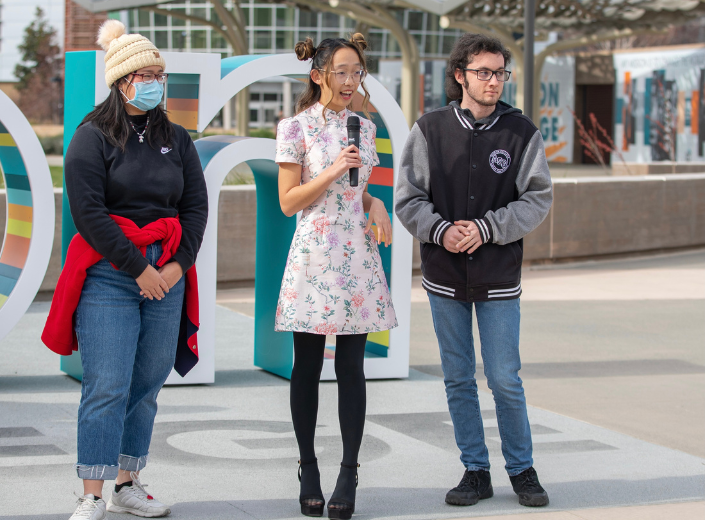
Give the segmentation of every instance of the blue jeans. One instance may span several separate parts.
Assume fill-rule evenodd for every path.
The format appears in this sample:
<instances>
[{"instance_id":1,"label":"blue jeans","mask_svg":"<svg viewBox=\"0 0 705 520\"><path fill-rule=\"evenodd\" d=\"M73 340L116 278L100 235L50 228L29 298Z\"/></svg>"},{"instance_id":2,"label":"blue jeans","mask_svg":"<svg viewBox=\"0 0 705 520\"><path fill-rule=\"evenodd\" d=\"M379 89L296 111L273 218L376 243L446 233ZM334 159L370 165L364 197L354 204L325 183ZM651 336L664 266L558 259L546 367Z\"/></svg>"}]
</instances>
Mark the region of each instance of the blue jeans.
<instances>
[{"instance_id":1,"label":"blue jeans","mask_svg":"<svg viewBox=\"0 0 705 520\"><path fill-rule=\"evenodd\" d=\"M161 300L148 300L140 295L140 288L130 274L114 269L105 258L88 269L75 317L75 325L83 369L82 392L78 415L78 460L76 467L79 478L93 480L112 480L117 477L118 468L128 471L140 471L146 464L157 407L156 397L174 365L185 284L183 276ZM156 243L147 247L146 257L154 267L162 252L161 243Z\"/></svg>"},{"instance_id":2,"label":"blue jeans","mask_svg":"<svg viewBox=\"0 0 705 520\"><path fill-rule=\"evenodd\" d=\"M439 345L448 403L457 444L461 452L461 461L468 471L489 470L490 466L488 451L485 443L483 426L475 376L476 367L472 323L472 310L475 305L480 337L484 372L494 398L502 451L506 463L505 468L510 476L516 475L532 466L532 443L522 382L518 374L521 367L519 348L520 307L519 299L469 303L428 294Z\"/></svg>"}]
</instances>

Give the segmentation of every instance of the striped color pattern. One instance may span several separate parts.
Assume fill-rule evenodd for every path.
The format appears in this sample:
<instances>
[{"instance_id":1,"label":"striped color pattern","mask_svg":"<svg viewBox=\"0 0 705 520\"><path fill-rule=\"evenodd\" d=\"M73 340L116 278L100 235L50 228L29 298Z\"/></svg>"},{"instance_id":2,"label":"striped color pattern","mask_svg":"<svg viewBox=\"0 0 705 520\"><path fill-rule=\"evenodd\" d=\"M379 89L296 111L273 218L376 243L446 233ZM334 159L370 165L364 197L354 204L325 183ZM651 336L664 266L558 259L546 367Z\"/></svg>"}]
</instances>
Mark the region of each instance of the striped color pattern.
<instances>
[{"instance_id":1,"label":"striped color pattern","mask_svg":"<svg viewBox=\"0 0 705 520\"><path fill-rule=\"evenodd\" d=\"M169 118L173 123L181 125L188 131L197 132L199 103L199 92L200 74L171 73L169 76L167 87L167 92L166 107Z\"/></svg>"},{"instance_id":2,"label":"striped color pattern","mask_svg":"<svg viewBox=\"0 0 705 520\"><path fill-rule=\"evenodd\" d=\"M0 164L5 182L7 197L7 217L6 232L0 257L0 308L4 305L15 286L25 264L28 255L32 230L32 221L33 213L31 188L25 164L14 140L4 125L0 121Z\"/></svg>"}]
</instances>

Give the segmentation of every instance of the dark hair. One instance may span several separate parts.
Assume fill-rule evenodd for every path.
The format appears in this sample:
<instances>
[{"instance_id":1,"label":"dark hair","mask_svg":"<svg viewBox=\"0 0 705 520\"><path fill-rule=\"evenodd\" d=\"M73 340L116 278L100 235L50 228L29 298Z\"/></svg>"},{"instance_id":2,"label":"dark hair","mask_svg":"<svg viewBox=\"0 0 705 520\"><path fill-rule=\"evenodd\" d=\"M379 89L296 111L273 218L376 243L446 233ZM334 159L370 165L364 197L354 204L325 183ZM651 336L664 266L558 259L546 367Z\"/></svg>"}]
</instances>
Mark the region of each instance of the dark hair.
<instances>
[{"instance_id":1,"label":"dark hair","mask_svg":"<svg viewBox=\"0 0 705 520\"><path fill-rule=\"evenodd\" d=\"M127 142L133 131L130 125L127 112L124 106L124 95L119 91L118 84L126 78L121 78L112 85L107 99L98 105L88 114L84 118L80 125L91 122L104 134L109 143L125 152ZM149 123L145 136L149 146L157 145L171 147L174 134L174 129L164 109L160 105L148 111Z\"/></svg>"},{"instance_id":2,"label":"dark hair","mask_svg":"<svg viewBox=\"0 0 705 520\"><path fill-rule=\"evenodd\" d=\"M362 33L356 33L348 40L343 38L325 39L319 43L318 47L314 47L311 37L296 44L295 49L298 60L304 61L312 58L311 71L316 70L324 71L323 80L329 87L328 79L333 57L337 50L345 47L355 50L359 57L363 70L367 70L364 52L368 45ZM296 103L296 112L298 113L312 106L320 100L322 91L320 86L312 80L309 73L306 89L299 96ZM362 109L366 116L371 119L367 109L370 95L362 81L361 85L365 94L362 104Z\"/></svg>"},{"instance_id":3,"label":"dark hair","mask_svg":"<svg viewBox=\"0 0 705 520\"><path fill-rule=\"evenodd\" d=\"M468 33L460 37L455 44L451 52L445 74L445 88L447 96L450 100L462 99L462 89L455 77L455 70L466 68L468 64L473 61L473 57L481 53L502 54L505 67L511 62L511 54L509 50L505 48L501 41L493 37L481 34Z\"/></svg>"}]
</instances>

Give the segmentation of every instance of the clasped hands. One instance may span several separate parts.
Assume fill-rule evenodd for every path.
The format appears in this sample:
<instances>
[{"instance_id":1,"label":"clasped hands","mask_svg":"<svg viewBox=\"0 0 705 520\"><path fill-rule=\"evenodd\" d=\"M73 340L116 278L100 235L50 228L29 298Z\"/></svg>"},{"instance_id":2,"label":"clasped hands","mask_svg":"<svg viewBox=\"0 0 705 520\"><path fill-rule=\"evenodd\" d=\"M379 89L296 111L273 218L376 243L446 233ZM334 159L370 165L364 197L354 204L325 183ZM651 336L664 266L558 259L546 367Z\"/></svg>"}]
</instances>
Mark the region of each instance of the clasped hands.
<instances>
[{"instance_id":1,"label":"clasped hands","mask_svg":"<svg viewBox=\"0 0 705 520\"><path fill-rule=\"evenodd\" d=\"M459 220L461 221L455 221L453 226L450 226L443 236L443 246L450 252L455 253L466 252L470 254L476 250L482 243L482 239L481 234L475 223L471 221Z\"/></svg>"},{"instance_id":2,"label":"clasped hands","mask_svg":"<svg viewBox=\"0 0 705 520\"><path fill-rule=\"evenodd\" d=\"M178 282L183 275L183 270L178 262L174 261L166 264L157 270L150 264L136 280L137 283L141 290L139 294L151 300L155 299L160 300L165 297L165 293Z\"/></svg>"}]
</instances>

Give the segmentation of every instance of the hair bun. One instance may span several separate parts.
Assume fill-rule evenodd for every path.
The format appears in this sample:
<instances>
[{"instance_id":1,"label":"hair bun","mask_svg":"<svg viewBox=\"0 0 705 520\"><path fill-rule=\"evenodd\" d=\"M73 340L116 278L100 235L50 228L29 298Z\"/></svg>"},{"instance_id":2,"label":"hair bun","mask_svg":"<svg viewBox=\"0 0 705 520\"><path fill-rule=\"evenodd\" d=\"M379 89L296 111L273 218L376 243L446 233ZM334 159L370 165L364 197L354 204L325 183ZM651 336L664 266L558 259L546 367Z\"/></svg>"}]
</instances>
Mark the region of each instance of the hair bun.
<instances>
[{"instance_id":1,"label":"hair bun","mask_svg":"<svg viewBox=\"0 0 705 520\"><path fill-rule=\"evenodd\" d=\"M316 54L316 49L311 38L307 37L304 41L300 41L296 44L295 48L295 52L298 60L303 61L310 59Z\"/></svg>"},{"instance_id":2,"label":"hair bun","mask_svg":"<svg viewBox=\"0 0 705 520\"><path fill-rule=\"evenodd\" d=\"M368 45L363 34L361 33L354 33L351 38L350 41L356 45L363 51L367 49Z\"/></svg>"}]
</instances>

